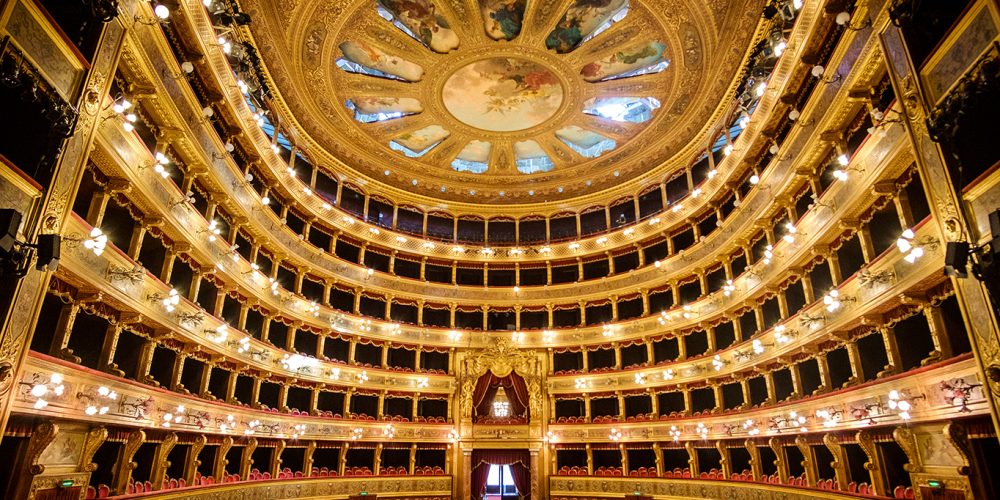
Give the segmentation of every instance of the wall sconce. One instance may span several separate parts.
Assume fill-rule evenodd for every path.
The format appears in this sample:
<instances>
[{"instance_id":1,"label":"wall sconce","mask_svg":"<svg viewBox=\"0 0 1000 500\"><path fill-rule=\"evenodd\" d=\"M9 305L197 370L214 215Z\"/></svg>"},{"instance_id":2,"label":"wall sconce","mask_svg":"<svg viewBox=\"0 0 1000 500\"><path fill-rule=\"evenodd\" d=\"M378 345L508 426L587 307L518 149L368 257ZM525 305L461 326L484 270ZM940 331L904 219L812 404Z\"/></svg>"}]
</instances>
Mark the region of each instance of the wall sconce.
<instances>
[{"instance_id":1,"label":"wall sconce","mask_svg":"<svg viewBox=\"0 0 1000 500\"><path fill-rule=\"evenodd\" d=\"M168 428L174 423L179 423L183 422L186 410L183 405L179 405L172 411L163 411L161 427Z\"/></svg>"},{"instance_id":2,"label":"wall sconce","mask_svg":"<svg viewBox=\"0 0 1000 500\"><path fill-rule=\"evenodd\" d=\"M832 77L826 78L825 76L826 72L826 68L822 65L817 64L812 67L811 71L811 75L816 78L822 83L828 84L837 82L843 77L839 73L835 73Z\"/></svg>"},{"instance_id":3,"label":"wall sconce","mask_svg":"<svg viewBox=\"0 0 1000 500\"><path fill-rule=\"evenodd\" d=\"M260 421L255 419L247 423L247 429L244 430L244 435L252 435L256 433L256 429L262 425Z\"/></svg>"},{"instance_id":4,"label":"wall sconce","mask_svg":"<svg viewBox=\"0 0 1000 500\"><path fill-rule=\"evenodd\" d=\"M797 229L795 225L791 222L787 222L784 226L786 233L781 237L785 242L792 245L795 241L795 236L797 233Z\"/></svg>"},{"instance_id":5,"label":"wall sconce","mask_svg":"<svg viewBox=\"0 0 1000 500\"><path fill-rule=\"evenodd\" d=\"M167 167L171 161L161 152L155 152L155 163L148 165L143 165L138 168L139 171L151 168L154 173L164 178L169 178L170 174Z\"/></svg>"},{"instance_id":6,"label":"wall sconce","mask_svg":"<svg viewBox=\"0 0 1000 500\"><path fill-rule=\"evenodd\" d=\"M798 336L798 331L794 330L787 330L786 325L777 325L774 330L774 339L777 344L786 344L790 342Z\"/></svg>"},{"instance_id":7,"label":"wall sconce","mask_svg":"<svg viewBox=\"0 0 1000 500\"><path fill-rule=\"evenodd\" d=\"M788 114L788 119L798 126L805 127L809 127L815 123L815 119L811 118L807 120L800 120L801 116L801 112L796 108L792 108Z\"/></svg>"},{"instance_id":8,"label":"wall sconce","mask_svg":"<svg viewBox=\"0 0 1000 500\"><path fill-rule=\"evenodd\" d=\"M851 303L856 302L856 298L847 296L841 296L838 290L832 289L823 297L823 301L826 308L827 312L835 312L845 303Z\"/></svg>"},{"instance_id":9,"label":"wall sconce","mask_svg":"<svg viewBox=\"0 0 1000 500\"><path fill-rule=\"evenodd\" d=\"M796 430L799 432L807 432L807 417L799 414L794 410L789 412L787 416L781 415L770 417L768 425L768 429L779 433L786 430Z\"/></svg>"},{"instance_id":10,"label":"wall sconce","mask_svg":"<svg viewBox=\"0 0 1000 500\"><path fill-rule=\"evenodd\" d=\"M811 315L807 313L803 312L799 316L800 325L806 328L811 329L817 328L820 323L826 320L826 317L822 315Z\"/></svg>"},{"instance_id":11,"label":"wall sconce","mask_svg":"<svg viewBox=\"0 0 1000 500\"><path fill-rule=\"evenodd\" d=\"M166 3L156 2L152 4L152 9L154 17L150 18L144 17L138 14L134 15L134 24L149 25L165 24L169 22L170 10Z\"/></svg>"},{"instance_id":12,"label":"wall sconce","mask_svg":"<svg viewBox=\"0 0 1000 500\"><path fill-rule=\"evenodd\" d=\"M208 233L208 240L213 243L217 237L221 235L221 229L219 228L219 224L217 220L214 219L209 222L207 229L201 230L197 233L200 234Z\"/></svg>"},{"instance_id":13,"label":"wall sconce","mask_svg":"<svg viewBox=\"0 0 1000 500\"><path fill-rule=\"evenodd\" d=\"M677 426L672 425L668 432L668 436L672 439L673 442L679 442L680 438L682 434L681 430L677 428Z\"/></svg>"},{"instance_id":14,"label":"wall sconce","mask_svg":"<svg viewBox=\"0 0 1000 500\"><path fill-rule=\"evenodd\" d=\"M887 269L874 273L866 269L864 269L858 274L861 285L866 288L871 288L877 285L891 284L895 280L895 276L892 271Z\"/></svg>"},{"instance_id":15,"label":"wall sconce","mask_svg":"<svg viewBox=\"0 0 1000 500\"><path fill-rule=\"evenodd\" d=\"M703 440L708 438L710 428L700 421L696 426L695 431Z\"/></svg>"},{"instance_id":16,"label":"wall sconce","mask_svg":"<svg viewBox=\"0 0 1000 500\"><path fill-rule=\"evenodd\" d=\"M918 240L912 229L905 229L896 242L896 246L900 252L907 255L903 258L909 263L913 263L925 254L925 248L932 251L936 250L940 244L940 240L930 235L926 235Z\"/></svg>"},{"instance_id":17,"label":"wall sconce","mask_svg":"<svg viewBox=\"0 0 1000 500\"><path fill-rule=\"evenodd\" d=\"M101 256L107 246L108 238L99 227L94 227L88 234L87 238L83 238L75 234L62 239L72 248L81 243L83 247L93 252L97 256Z\"/></svg>"},{"instance_id":18,"label":"wall sconce","mask_svg":"<svg viewBox=\"0 0 1000 500\"><path fill-rule=\"evenodd\" d=\"M736 288L734 284L732 279L728 279L723 287L723 292L724 296L728 297L732 295L732 293L736 291Z\"/></svg>"},{"instance_id":19,"label":"wall sconce","mask_svg":"<svg viewBox=\"0 0 1000 500\"><path fill-rule=\"evenodd\" d=\"M311 373L313 368L319 366L319 361L315 358L314 358L296 353L294 354L285 354L279 362L280 365L285 369L293 372L302 373Z\"/></svg>"},{"instance_id":20,"label":"wall sconce","mask_svg":"<svg viewBox=\"0 0 1000 500\"><path fill-rule=\"evenodd\" d=\"M853 26L850 23L852 19L850 12L846 11L842 11L837 14L835 20L836 24L850 31L860 31L868 28L872 26L872 19L869 17L864 20L861 25Z\"/></svg>"},{"instance_id":21,"label":"wall sconce","mask_svg":"<svg viewBox=\"0 0 1000 500\"><path fill-rule=\"evenodd\" d=\"M118 393L105 386L100 386L95 389L85 392L78 393L77 397L82 403L86 405L84 412L87 416L100 415L106 415L110 410L110 405L114 404L118 399Z\"/></svg>"},{"instance_id":22,"label":"wall sconce","mask_svg":"<svg viewBox=\"0 0 1000 500\"><path fill-rule=\"evenodd\" d=\"M711 362L713 369L718 372L722 370L728 362L722 359L720 355L715 355Z\"/></svg>"},{"instance_id":23,"label":"wall sconce","mask_svg":"<svg viewBox=\"0 0 1000 500\"><path fill-rule=\"evenodd\" d=\"M183 325L188 325L188 326L197 328L203 323L204 319L204 315L200 312L179 312L177 314L178 322Z\"/></svg>"},{"instance_id":24,"label":"wall sconce","mask_svg":"<svg viewBox=\"0 0 1000 500\"><path fill-rule=\"evenodd\" d=\"M193 191L189 190L185 193L184 198L177 199L170 202L169 208L173 208L177 206L188 204L194 204L196 200L195 200Z\"/></svg>"},{"instance_id":25,"label":"wall sconce","mask_svg":"<svg viewBox=\"0 0 1000 500\"><path fill-rule=\"evenodd\" d=\"M836 211L837 207L835 201L831 200L830 204L820 201L819 197L816 193L812 193L810 196L812 200L808 207L809 210L824 208L828 208L832 211Z\"/></svg>"},{"instance_id":26,"label":"wall sconce","mask_svg":"<svg viewBox=\"0 0 1000 500\"><path fill-rule=\"evenodd\" d=\"M923 395L917 396L910 396L905 392L900 392L896 390L891 390L888 395L888 399L886 406L891 410L896 411L899 417L904 420L909 420L911 416L910 412L912 408L912 401L919 399L924 399L927 397Z\"/></svg>"},{"instance_id":27,"label":"wall sconce","mask_svg":"<svg viewBox=\"0 0 1000 500\"><path fill-rule=\"evenodd\" d=\"M65 388L63 376L58 373L52 373L49 377L47 381L42 382L42 377L37 373L33 375L33 382L22 382L19 384L29 386L28 393L32 396L36 398L33 407L38 410L44 409L48 406L49 402L47 398L50 394L58 398L64 394Z\"/></svg>"},{"instance_id":28,"label":"wall sconce","mask_svg":"<svg viewBox=\"0 0 1000 500\"><path fill-rule=\"evenodd\" d=\"M963 379L959 378L951 381L941 381L940 388L943 394L945 401L949 402L954 406L959 406L959 412L965 413L972 412L968 407L968 403L972 396L973 391L977 389L982 389L982 384L970 384Z\"/></svg>"},{"instance_id":29,"label":"wall sconce","mask_svg":"<svg viewBox=\"0 0 1000 500\"><path fill-rule=\"evenodd\" d=\"M141 283L146 274L145 269L138 265L136 265L131 269L114 265L111 265L106 272L106 278L109 282L114 283L120 281L126 281L130 282L134 285Z\"/></svg>"},{"instance_id":30,"label":"wall sconce","mask_svg":"<svg viewBox=\"0 0 1000 500\"><path fill-rule=\"evenodd\" d=\"M817 418L821 420L824 427L830 428L838 425L842 418L843 412L840 410L825 409L823 410L817 410L815 414Z\"/></svg>"},{"instance_id":31,"label":"wall sconce","mask_svg":"<svg viewBox=\"0 0 1000 500\"><path fill-rule=\"evenodd\" d=\"M224 323L213 329L207 329L202 332L205 333L209 340L215 343L221 343L225 341L228 336L228 325Z\"/></svg>"},{"instance_id":32,"label":"wall sconce","mask_svg":"<svg viewBox=\"0 0 1000 500\"><path fill-rule=\"evenodd\" d=\"M227 415L225 419L217 418L216 422L221 432L225 433L236 429L236 423L235 419L233 415Z\"/></svg>"}]
</instances>

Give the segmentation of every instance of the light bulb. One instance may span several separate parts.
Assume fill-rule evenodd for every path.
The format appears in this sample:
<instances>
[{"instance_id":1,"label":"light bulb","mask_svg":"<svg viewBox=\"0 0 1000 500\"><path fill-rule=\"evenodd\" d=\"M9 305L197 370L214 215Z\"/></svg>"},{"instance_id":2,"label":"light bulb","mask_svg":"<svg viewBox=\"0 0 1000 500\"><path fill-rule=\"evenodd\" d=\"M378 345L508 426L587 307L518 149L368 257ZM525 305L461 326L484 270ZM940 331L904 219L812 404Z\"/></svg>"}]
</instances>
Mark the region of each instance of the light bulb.
<instances>
[{"instance_id":1,"label":"light bulb","mask_svg":"<svg viewBox=\"0 0 1000 500\"><path fill-rule=\"evenodd\" d=\"M836 23L841 26L845 26L850 22L851 18L851 14L847 11L843 11L838 13L835 19Z\"/></svg>"},{"instance_id":2,"label":"light bulb","mask_svg":"<svg viewBox=\"0 0 1000 500\"><path fill-rule=\"evenodd\" d=\"M170 13L168 8L162 4L157 4L153 10L156 17L162 20L166 20L169 16Z\"/></svg>"},{"instance_id":3,"label":"light bulb","mask_svg":"<svg viewBox=\"0 0 1000 500\"><path fill-rule=\"evenodd\" d=\"M825 67L821 65L814 65L811 70L811 72L812 76L816 78L820 78L824 75L825 71Z\"/></svg>"}]
</instances>

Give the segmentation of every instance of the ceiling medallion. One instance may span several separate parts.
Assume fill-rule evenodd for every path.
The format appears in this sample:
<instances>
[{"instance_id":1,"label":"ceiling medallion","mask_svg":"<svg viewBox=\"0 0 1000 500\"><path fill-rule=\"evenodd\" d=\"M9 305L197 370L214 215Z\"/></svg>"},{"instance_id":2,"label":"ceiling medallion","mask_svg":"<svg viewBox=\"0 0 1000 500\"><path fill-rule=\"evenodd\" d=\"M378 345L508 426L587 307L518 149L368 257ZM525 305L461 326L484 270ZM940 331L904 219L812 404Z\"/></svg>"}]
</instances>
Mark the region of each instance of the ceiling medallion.
<instances>
[{"instance_id":1,"label":"ceiling medallion","mask_svg":"<svg viewBox=\"0 0 1000 500\"><path fill-rule=\"evenodd\" d=\"M562 104L564 96L563 86L553 72L536 62L510 57L495 57L474 62L462 67L448 78L442 89L442 98L445 108L458 120L473 127L494 132L513 132L537 126L554 116Z\"/></svg>"},{"instance_id":2,"label":"ceiling medallion","mask_svg":"<svg viewBox=\"0 0 1000 500\"><path fill-rule=\"evenodd\" d=\"M464 202L474 194L476 203L512 204L559 201L628 181L668 161L691 144L716 112L752 34L755 19L735 15L764 0L716 1L710 9L698 0L569 0L561 2L530 0L344 0L336 12L324 10L324 0L301 0L301 6L288 14L264 0L245 0L255 20L254 37L279 92L302 132L318 146L307 152L317 164L344 162L363 177L435 199ZM297 42L280 41L289 26L300 26L323 11L326 32L303 31L292 36ZM303 60L289 47L300 46ZM706 64L705 54L719 55Z\"/></svg>"}]
</instances>

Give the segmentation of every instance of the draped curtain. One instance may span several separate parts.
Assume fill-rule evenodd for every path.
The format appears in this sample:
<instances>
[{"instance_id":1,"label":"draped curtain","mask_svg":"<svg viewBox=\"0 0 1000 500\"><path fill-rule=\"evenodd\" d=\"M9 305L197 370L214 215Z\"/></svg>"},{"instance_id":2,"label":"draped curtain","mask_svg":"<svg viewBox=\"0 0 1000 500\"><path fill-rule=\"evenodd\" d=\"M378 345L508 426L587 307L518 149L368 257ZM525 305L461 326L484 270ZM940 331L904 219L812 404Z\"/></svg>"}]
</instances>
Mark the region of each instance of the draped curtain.
<instances>
[{"instance_id":1,"label":"draped curtain","mask_svg":"<svg viewBox=\"0 0 1000 500\"><path fill-rule=\"evenodd\" d=\"M527 450L493 449L475 449L472 454L472 461L473 467L471 475L471 483L473 498L477 500L483 498L490 465L509 465L515 486L521 498L530 498L530 455Z\"/></svg>"},{"instance_id":2,"label":"draped curtain","mask_svg":"<svg viewBox=\"0 0 1000 500\"><path fill-rule=\"evenodd\" d=\"M473 403L477 415L489 415L491 405L499 387L503 386L510 402L512 415L517 416L530 417L528 412L529 396L525 381L520 375L513 371L505 377L497 377L492 371L488 371L478 379L473 394Z\"/></svg>"}]
</instances>

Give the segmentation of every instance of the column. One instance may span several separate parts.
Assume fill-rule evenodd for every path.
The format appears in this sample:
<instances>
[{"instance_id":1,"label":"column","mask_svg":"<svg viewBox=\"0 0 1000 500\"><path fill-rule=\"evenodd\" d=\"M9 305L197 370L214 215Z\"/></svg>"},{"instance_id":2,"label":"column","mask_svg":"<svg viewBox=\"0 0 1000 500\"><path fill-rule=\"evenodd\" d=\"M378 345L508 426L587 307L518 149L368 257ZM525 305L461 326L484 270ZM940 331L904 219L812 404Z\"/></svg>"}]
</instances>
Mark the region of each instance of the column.
<instances>
[{"instance_id":1,"label":"column","mask_svg":"<svg viewBox=\"0 0 1000 500\"><path fill-rule=\"evenodd\" d=\"M946 359L953 356L953 351L950 339L948 333L946 323L939 307L928 305L923 308L923 313L927 320L932 340L939 359Z\"/></svg>"}]
</instances>

